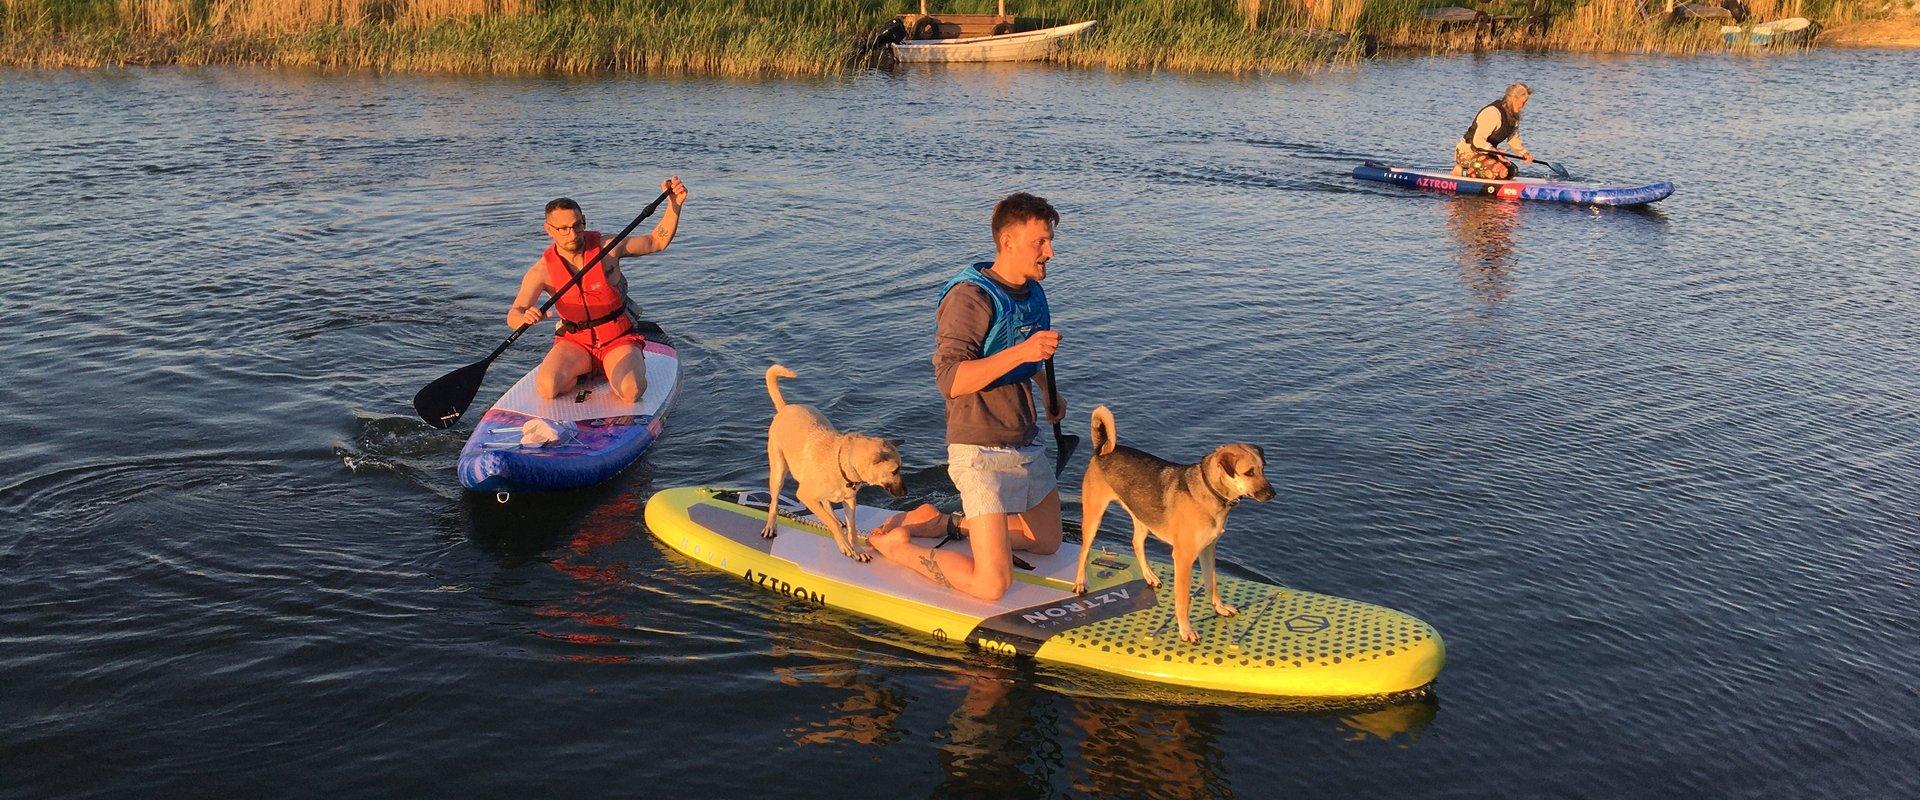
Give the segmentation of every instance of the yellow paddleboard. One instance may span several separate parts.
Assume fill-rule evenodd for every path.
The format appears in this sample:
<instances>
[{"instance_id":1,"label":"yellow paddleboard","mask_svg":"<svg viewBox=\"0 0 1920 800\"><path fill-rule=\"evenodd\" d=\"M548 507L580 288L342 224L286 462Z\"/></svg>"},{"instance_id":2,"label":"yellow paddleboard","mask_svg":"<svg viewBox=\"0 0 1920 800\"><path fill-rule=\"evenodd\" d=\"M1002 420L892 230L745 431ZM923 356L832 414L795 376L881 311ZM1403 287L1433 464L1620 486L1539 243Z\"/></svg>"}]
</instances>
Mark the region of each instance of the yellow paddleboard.
<instances>
[{"instance_id":1,"label":"yellow paddleboard","mask_svg":"<svg viewBox=\"0 0 1920 800\"><path fill-rule=\"evenodd\" d=\"M761 538L768 493L686 486L657 492L647 503L645 517L651 532L674 550L797 602L837 608L983 650L1070 665L1161 684L1292 698L1367 698L1411 692L1432 683L1445 660L1440 635L1425 622L1391 609L1220 574L1220 596L1240 613L1219 618L1202 596L1192 604L1191 621L1202 640L1194 645L1180 640L1173 612L1171 564L1149 560L1162 582L1160 590L1148 587L1130 554L1097 549L1090 561L1086 594L1071 592L1079 546L1071 543L1052 555L1016 554L1034 569L1016 569L1012 588L998 601L982 601L937 586L911 570L879 559L863 564L839 554L830 534L799 504L783 496L777 538ZM863 532L897 511L861 506L856 517ZM953 542L947 549L965 549L966 542Z\"/></svg>"}]
</instances>

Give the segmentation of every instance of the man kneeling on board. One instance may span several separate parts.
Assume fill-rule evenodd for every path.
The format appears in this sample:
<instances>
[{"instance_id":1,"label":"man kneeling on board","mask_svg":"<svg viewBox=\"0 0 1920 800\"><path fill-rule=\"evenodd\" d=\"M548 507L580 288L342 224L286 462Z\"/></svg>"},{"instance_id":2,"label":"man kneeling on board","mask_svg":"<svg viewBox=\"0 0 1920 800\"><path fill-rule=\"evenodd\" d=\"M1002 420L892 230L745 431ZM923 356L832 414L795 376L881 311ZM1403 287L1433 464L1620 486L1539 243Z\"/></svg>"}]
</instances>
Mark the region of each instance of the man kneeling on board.
<instances>
[{"instance_id":1,"label":"man kneeling on board","mask_svg":"<svg viewBox=\"0 0 1920 800\"><path fill-rule=\"evenodd\" d=\"M971 554L913 544L913 536L940 536L950 531L948 519L928 505L883 521L868 541L887 560L912 568L937 583L983 599L996 600L1012 586L1012 549L1051 554L1061 546L1060 498L1039 437L1031 380L1060 343L1060 333L1051 329L1048 302L1043 288L1058 212L1042 198L1019 192L997 203L992 218L996 260L967 267L946 283L936 315L935 378L946 404L949 472L961 496L965 520L951 526L969 535ZM1062 418L1065 402L1049 410L1049 422Z\"/></svg>"},{"instance_id":2,"label":"man kneeling on board","mask_svg":"<svg viewBox=\"0 0 1920 800\"><path fill-rule=\"evenodd\" d=\"M1501 100L1486 105L1477 114L1464 135L1456 144L1452 175L1491 180L1507 180L1515 176L1515 166L1499 148L1502 143L1511 141L1511 154L1530 163L1534 160L1522 142L1517 130L1522 110L1530 98L1530 89L1524 82L1509 85Z\"/></svg>"},{"instance_id":3,"label":"man kneeling on board","mask_svg":"<svg viewBox=\"0 0 1920 800\"><path fill-rule=\"evenodd\" d=\"M620 266L621 257L646 255L666 249L674 237L687 190L676 176L660 184L672 196L661 219L650 234L625 239L552 306L561 319L551 348L536 371L535 388L544 397L557 398L573 390L579 379L600 367L607 376L613 394L623 402L636 402L645 390L644 338L633 326L639 311L631 302ZM602 233L586 229L584 213L576 202L563 196L546 204L545 230L553 242L525 274L507 317L507 326L516 328L546 319L538 304L543 293L551 294L571 280L603 249Z\"/></svg>"}]
</instances>

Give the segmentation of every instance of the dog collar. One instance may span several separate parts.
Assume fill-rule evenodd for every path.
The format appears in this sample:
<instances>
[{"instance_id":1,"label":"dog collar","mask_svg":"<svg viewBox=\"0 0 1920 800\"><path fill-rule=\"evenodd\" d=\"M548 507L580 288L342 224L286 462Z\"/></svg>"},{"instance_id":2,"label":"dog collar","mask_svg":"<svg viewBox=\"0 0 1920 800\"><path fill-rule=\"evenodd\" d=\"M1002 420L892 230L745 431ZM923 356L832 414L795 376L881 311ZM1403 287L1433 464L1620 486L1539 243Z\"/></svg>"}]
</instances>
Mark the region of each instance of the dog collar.
<instances>
[{"instance_id":1,"label":"dog collar","mask_svg":"<svg viewBox=\"0 0 1920 800\"><path fill-rule=\"evenodd\" d=\"M847 462L845 456L847 448L844 442L836 450L836 467L842 480L850 487L857 487L860 482L856 473L850 477L847 470Z\"/></svg>"},{"instance_id":2,"label":"dog collar","mask_svg":"<svg viewBox=\"0 0 1920 800\"><path fill-rule=\"evenodd\" d=\"M1209 492L1214 494L1230 508L1236 506L1240 498L1229 496L1220 492L1212 486L1211 480L1203 480L1203 484L1208 488Z\"/></svg>"}]
</instances>

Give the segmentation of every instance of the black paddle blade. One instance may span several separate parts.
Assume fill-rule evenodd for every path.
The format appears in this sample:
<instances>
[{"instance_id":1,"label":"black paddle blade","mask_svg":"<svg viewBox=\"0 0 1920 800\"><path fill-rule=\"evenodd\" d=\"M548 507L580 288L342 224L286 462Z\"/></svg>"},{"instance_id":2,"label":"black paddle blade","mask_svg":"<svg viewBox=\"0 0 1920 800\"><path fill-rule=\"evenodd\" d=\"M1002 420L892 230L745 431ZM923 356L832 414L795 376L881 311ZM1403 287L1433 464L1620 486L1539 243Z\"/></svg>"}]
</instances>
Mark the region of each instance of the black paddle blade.
<instances>
[{"instance_id":1,"label":"black paddle blade","mask_svg":"<svg viewBox=\"0 0 1920 800\"><path fill-rule=\"evenodd\" d=\"M1081 441L1081 436L1064 434L1057 423L1054 426L1056 442L1056 463L1055 473L1058 478L1064 471Z\"/></svg>"},{"instance_id":2,"label":"black paddle blade","mask_svg":"<svg viewBox=\"0 0 1920 800\"><path fill-rule=\"evenodd\" d=\"M1545 164L1557 177L1563 180L1570 179L1571 175L1563 166L1556 162L1540 162Z\"/></svg>"},{"instance_id":3,"label":"black paddle blade","mask_svg":"<svg viewBox=\"0 0 1920 800\"><path fill-rule=\"evenodd\" d=\"M453 371L428 384L415 395L413 403L417 413L426 424L437 429L446 429L457 423L477 395L492 359L485 359Z\"/></svg>"}]
</instances>

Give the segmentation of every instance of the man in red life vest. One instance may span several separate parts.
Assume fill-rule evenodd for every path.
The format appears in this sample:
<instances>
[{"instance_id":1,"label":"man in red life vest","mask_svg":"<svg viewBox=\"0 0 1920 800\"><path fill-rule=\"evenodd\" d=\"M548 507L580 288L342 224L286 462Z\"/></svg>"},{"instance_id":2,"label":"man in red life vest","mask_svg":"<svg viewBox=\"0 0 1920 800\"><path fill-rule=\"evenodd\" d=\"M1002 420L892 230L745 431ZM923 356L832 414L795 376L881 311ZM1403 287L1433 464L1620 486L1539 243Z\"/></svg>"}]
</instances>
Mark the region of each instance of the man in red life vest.
<instances>
[{"instance_id":1,"label":"man in red life vest","mask_svg":"<svg viewBox=\"0 0 1920 800\"><path fill-rule=\"evenodd\" d=\"M634 316L620 264L622 257L646 255L666 249L674 236L687 190L677 176L662 182L662 190L672 194L660 221L648 235L627 238L593 267L589 274L562 295L552 308L561 320L552 346L536 372L536 388L544 397L557 398L573 390L578 380L599 365L608 377L612 392L623 401L635 402L645 390L644 337L634 329ZM558 290L593 259L604 245L601 232L587 230L584 214L573 200L559 197L546 205L545 228L553 243L527 271L506 320L510 328L539 322L548 316L537 307L542 294Z\"/></svg>"}]
</instances>

